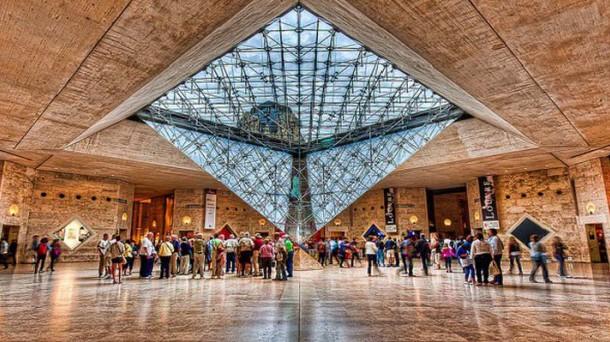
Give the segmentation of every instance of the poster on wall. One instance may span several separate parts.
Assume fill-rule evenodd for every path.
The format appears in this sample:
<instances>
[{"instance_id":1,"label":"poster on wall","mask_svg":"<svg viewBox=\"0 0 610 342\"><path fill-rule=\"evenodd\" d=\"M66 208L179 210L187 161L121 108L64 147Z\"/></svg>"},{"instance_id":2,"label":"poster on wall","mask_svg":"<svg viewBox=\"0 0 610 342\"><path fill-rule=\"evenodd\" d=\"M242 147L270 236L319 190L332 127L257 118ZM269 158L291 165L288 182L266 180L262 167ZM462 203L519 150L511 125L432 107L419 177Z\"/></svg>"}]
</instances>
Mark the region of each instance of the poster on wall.
<instances>
[{"instance_id":1,"label":"poster on wall","mask_svg":"<svg viewBox=\"0 0 610 342\"><path fill-rule=\"evenodd\" d=\"M478 178L479 187L480 195L480 199L482 212L483 229L500 229L499 220L497 211L497 207L493 177L494 176L484 176Z\"/></svg>"},{"instance_id":2,"label":"poster on wall","mask_svg":"<svg viewBox=\"0 0 610 342\"><path fill-rule=\"evenodd\" d=\"M204 229L215 229L216 218L217 196L215 190L206 190L205 197L205 218Z\"/></svg>"},{"instance_id":3,"label":"poster on wall","mask_svg":"<svg viewBox=\"0 0 610 342\"><path fill-rule=\"evenodd\" d=\"M385 219L385 228L386 232L391 233L397 232L396 218L395 211L395 197L394 199L395 189L393 188L384 188L384 197Z\"/></svg>"}]
</instances>

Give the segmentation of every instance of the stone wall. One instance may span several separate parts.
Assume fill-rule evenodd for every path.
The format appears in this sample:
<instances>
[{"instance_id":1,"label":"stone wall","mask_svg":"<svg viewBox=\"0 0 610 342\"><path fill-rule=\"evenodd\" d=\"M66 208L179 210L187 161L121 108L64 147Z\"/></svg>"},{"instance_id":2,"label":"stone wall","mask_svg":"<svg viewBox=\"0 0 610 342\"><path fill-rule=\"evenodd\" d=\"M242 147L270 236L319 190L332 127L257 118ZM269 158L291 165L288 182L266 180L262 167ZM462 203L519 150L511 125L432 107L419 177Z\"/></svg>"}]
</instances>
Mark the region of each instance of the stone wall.
<instances>
[{"instance_id":1,"label":"stone wall","mask_svg":"<svg viewBox=\"0 0 610 342\"><path fill-rule=\"evenodd\" d=\"M469 215L470 226L471 232L476 229L482 229L483 225L481 213L482 209L481 204L479 187L477 178L466 182L466 187Z\"/></svg>"},{"instance_id":2,"label":"stone wall","mask_svg":"<svg viewBox=\"0 0 610 342\"><path fill-rule=\"evenodd\" d=\"M462 236L466 225L468 224L464 219L465 208L467 204L466 194L463 192L457 192L455 193L437 194L433 195L436 230L440 235L440 236L447 237L453 236L455 238ZM448 219L450 224L447 226L445 220Z\"/></svg>"},{"instance_id":3,"label":"stone wall","mask_svg":"<svg viewBox=\"0 0 610 342\"><path fill-rule=\"evenodd\" d=\"M578 261L586 261L588 257L585 236L579 229L576 218L576 206L569 174L567 168L561 168L506 175L502 175L495 178L497 200L500 223L500 236L506 241L506 231L527 213L540 222L552 229L555 233L563 239L569 249L568 253Z\"/></svg>"},{"instance_id":4,"label":"stone wall","mask_svg":"<svg viewBox=\"0 0 610 342\"><path fill-rule=\"evenodd\" d=\"M46 236L50 237L53 233L61 228L74 218L78 218L87 227L92 231L93 235L89 240L74 250L64 247L63 259L69 261L91 260L96 257L96 243L103 233L113 234L119 232L128 237L131 226L130 214L133 203L134 186L118 180L69 174L33 170L10 162L4 162L0 185L0 217L2 225L20 225L18 241L20 256L23 262L25 250L33 235ZM7 216L9 205L17 203L20 209L16 217ZM127 213L127 220L123 220L123 213Z\"/></svg>"},{"instance_id":5,"label":"stone wall","mask_svg":"<svg viewBox=\"0 0 610 342\"><path fill-rule=\"evenodd\" d=\"M176 189L174 192L173 228L171 229L175 232L184 231L201 231L204 224L204 198L205 194L203 189ZM189 217L191 222L185 222L185 217Z\"/></svg>"}]
</instances>

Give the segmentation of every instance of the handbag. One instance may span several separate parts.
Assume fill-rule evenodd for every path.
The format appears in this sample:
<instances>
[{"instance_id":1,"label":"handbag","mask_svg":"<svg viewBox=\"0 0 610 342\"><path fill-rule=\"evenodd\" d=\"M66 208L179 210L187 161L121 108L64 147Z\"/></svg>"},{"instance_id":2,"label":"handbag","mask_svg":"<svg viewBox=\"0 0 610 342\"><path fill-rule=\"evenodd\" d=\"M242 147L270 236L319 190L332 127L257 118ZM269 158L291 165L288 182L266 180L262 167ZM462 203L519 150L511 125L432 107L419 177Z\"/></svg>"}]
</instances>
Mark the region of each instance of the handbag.
<instances>
[{"instance_id":1,"label":"handbag","mask_svg":"<svg viewBox=\"0 0 610 342\"><path fill-rule=\"evenodd\" d=\"M492 261L492 262L490 265L489 273L494 276L497 276L501 274L500 270L498 266L495 261Z\"/></svg>"}]
</instances>

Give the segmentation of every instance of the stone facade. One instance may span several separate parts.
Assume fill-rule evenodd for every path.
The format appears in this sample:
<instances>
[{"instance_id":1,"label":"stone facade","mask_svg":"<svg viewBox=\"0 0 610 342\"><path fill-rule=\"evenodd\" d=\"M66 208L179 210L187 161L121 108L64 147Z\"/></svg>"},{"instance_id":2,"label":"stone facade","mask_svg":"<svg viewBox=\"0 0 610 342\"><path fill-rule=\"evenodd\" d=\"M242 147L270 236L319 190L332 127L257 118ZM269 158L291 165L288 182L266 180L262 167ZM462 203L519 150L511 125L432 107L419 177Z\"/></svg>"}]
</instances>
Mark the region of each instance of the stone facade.
<instances>
[{"instance_id":1,"label":"stone facade","mask_svg":"<svg viewBox=\"0 0 610 342\"><path fill-rule=\"evenodd\" d=\"M6 225L19 225L19 253L22 260L27 246L33 235L50 236L76 217L94 233L86 242L74 250L64 247L63 259L67 261L91 260L96 257L96 242L103 233L114 234L119 232L125 237L130 235L131 221L129 217L133 203L134 186L118 180L35 170L5 161L3 168L0 189L0 210L3 214L1 224ZM20 208L18 217L7 217L8 206L16 202ZM125 212L128 220L123 220Z\"/></svg>"},{"instance_id":2,"label":"stone facade","mask_svg":"<svg viewBox=\"0 0 610 342\"><path fill-rule=\"evenodd\" d=\"M205 194L203 189L175 189L174 194L173 224L172 228L174 232L179 231L200 231L204 224L204 198ZM187 221L190 217L190 222Z\"/></svg>"},{"instance_id":3,"label":"stone facade","mask_svg":"<svg viewBox=\"0 0 610 342\"><path fill-rule=\"evenodd\" d=\"M467 230L468 223L465 219L465 212L467 205L466 193L462 192L457 192L455 193L450 193L434 195L434 207L436 230L443 237L452 237L456 238L463 235L464 231ZM449 220L448 223L444 221Z\"/></svg>"}]
</instances>

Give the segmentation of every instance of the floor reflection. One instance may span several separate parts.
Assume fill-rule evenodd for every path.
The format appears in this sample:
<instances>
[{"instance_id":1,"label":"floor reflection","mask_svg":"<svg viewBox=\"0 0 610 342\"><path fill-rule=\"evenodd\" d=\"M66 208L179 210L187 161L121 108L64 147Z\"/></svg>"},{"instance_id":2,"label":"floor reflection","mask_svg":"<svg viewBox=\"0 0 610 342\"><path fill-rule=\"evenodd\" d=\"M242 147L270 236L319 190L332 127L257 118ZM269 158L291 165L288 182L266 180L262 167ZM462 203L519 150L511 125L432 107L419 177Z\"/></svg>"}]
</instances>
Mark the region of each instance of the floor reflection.
<instances>
[{"instance_id":1,"label":"floor reflection","mask_svg":"<svg viewBox=\"0 0 610 342\"><path fill-rule=\"evenodd\" d=\"M27 265L20 265L16 272L0 271L0 341L45 340L121 340L126 339L228 341L255 340L276 341L343 341L450 340L454 341L489 340L610 340L610 283L607 268L582 266L583 270L573 270L580 277L563 280L553 276L554 285L528 283L527 277L505 276L505 288L475 287L463 284L462 274L437 271L432 276L410 278L398 275L395 268L382 268L384 277L366 277L364 268L342 269L334 267L321 271L298 272L295 278L287 282L273 282L255 278L241 279L229 277L223 280L191 280L188 276L166 280L141 280L134 277L126 279L122 285L114 285L96 278L95 264L60 264L54 274L31 275Z\"/></svg>"}]
</instances>

